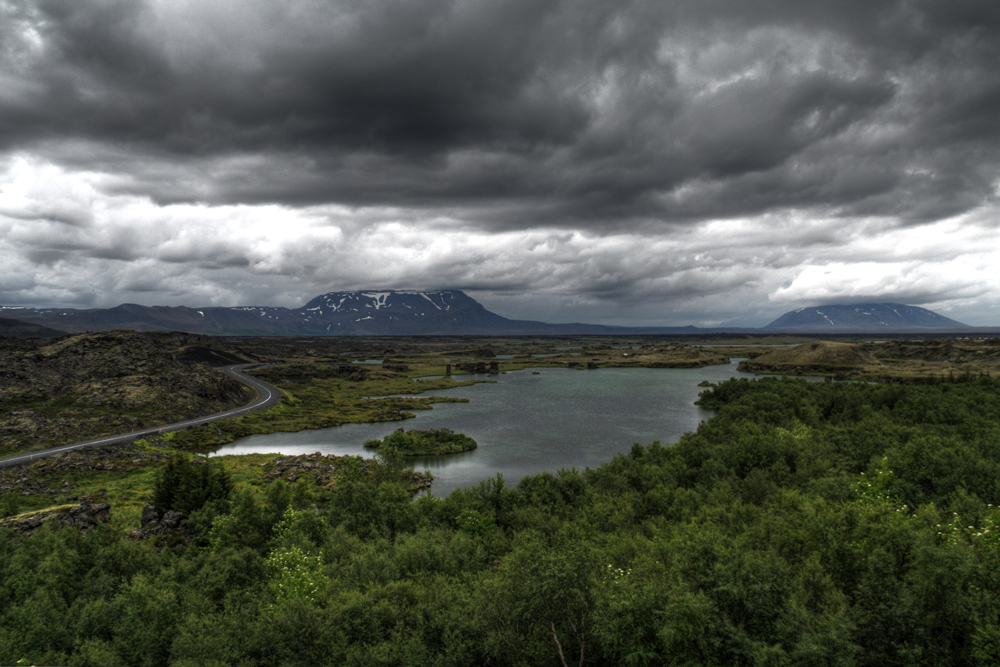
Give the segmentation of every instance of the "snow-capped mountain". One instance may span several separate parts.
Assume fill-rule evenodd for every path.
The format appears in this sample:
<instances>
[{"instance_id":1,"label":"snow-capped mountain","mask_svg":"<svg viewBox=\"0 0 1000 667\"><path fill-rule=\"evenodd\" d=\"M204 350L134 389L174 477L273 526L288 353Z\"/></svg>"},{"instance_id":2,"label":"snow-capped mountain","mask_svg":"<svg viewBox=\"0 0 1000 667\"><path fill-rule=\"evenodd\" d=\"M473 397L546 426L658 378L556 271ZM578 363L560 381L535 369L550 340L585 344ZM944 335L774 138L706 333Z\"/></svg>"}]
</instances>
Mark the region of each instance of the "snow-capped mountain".
<instances>
[{"instance_id":1,"label":"snow-capped mountain","mask_svg":"<svg viewBox=\"0 0 1000 667\"><path fill-rule=\"evenodd\" d=\"M518 328L518 323L487 311L482 305L459 290L419 292L389 290L385 291L332 292L316 297L296 312L301 318L301 327L310 333L331 334L382 334L487 333Z\"/></svg>"},{"instance_id":2,"label":"snow-capped mountain","mask_svg":"<svg viewBox=\"0 0 1000 667\"><path fill-rule=\"evenodd\" d=\"M769 329L779 329L785 331L806 331L846 329L864 331L898 329L919 329L924 328L941 329L960 328L968 326L921 307L890 303L866 303L862 304L820 306L801 308L786 313L764 328Z\"/></svg>"},{"instance_id":3,"label":"snow-capped mountain","mask_svg":"<svg viewBox=\"0 0 1000 667\"><path fill-rule=\"evenodd\" d=\"M420 291L370 290L331 292L315 297L300 308L260 306L210 307L203 308L148 306L125 304L107 309L41 309L0 306L0 315L66 332L130 329L142 331L179 331L220 335L502 335L656 334L665 335L762 331L729 327L705 329L693 327L620 327L577 323L561 324L507 319L490 311L460 290ZM764 330L811 332L829 331L948 330L967 326L922 308L897 304L859 304L802 308L783 315Z\"/></svg>"},{"instance_id":4,"label":"snow-capped mountain","mask_svg":"<svg viewBox=\"0 0 1000 667\"><path fill-rule=\"evenodd\" d=\"M614 328L582 324L556 325L539 322L510 320L487 310L480 304L459 290L421 291L373 290L369 291L331 292L316 297L300 308L248 306L202 308L146 306L127 304L107 309L38 309L0 306L0 314L70 332L124 328L144 331L171 330L215 334L276 335L453 335L603 333Z\"/></svg>"}]
</instances>

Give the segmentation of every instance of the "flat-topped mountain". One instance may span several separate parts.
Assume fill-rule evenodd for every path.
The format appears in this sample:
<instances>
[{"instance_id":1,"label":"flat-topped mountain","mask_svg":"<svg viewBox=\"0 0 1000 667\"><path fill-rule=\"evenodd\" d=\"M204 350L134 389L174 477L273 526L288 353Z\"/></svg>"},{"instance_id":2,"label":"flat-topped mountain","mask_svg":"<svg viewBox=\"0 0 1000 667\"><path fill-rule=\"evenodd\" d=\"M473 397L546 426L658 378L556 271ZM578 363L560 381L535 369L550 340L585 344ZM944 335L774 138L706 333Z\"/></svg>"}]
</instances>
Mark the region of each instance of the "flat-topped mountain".
<instances>
[{"instance_id":1,"label":"flat-topped mountain","mask_svg":"<svg viewBox=\"0 0 1000 667\"><path fill-rule=\"evenodd\" d=\"M867 303L863 304L818 306L802 308L786 313L765 327L767 329L779 329L783 331L827 331L839 329L847 329L861 331L899 329L942 329L963 328L969 326L923 308L893 303Z\"/></svg>"},{"instance_id":2,"label":"flat-topped mountain","mask_svg":"<svg viewBox=\"0 0 1000 667\"><path fill-rule=\"evenodd\" d=\"M487 310L479 303L461 291L453 290L426 292L390 291L364 292L331 292L314 298L303 307L305 326L319 329L318 333L338 334L344 332L366 334L409 334L446 333L460 329L465 333L503 332L518 328L525 324L537 325L542 323L519 322L502 317Z\"/></svg>"}]
</instances>

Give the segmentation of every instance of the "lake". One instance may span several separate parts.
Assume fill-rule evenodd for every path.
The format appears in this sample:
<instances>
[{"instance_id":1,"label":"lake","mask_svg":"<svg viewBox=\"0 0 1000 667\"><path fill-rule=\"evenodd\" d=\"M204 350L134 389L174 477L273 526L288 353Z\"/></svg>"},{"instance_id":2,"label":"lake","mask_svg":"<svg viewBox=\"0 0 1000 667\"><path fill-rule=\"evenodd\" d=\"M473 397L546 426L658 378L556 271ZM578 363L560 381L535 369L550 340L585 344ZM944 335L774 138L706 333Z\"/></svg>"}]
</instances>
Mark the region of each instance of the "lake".
<instances>
[{"instance_id":1,"label":"lake","mask_svg":"<svg viewBox=\"0 0 1000 667\"><path fill-rule=\"evenodd\" d=\"M755 377L736 370L736 360L730 364L691 369L614 368L587 370L555 368L526 369L488 377L497 382L426 392L420 396L442 395L469 398L469 403L439 403L431 410L415 411L416 419L372 424L349 424L332 428L251 436L217 449L212 455L276 452L284 454L314 453L373 456L361 446L366 439L381 438L403 426L408 430L446 427L476 439L479 448L462 454L407 459L408 465L419 471L429 470L435 478L431 492L441 497L460 487L473 485L500 472L511 487L524 475L573 467L580 469L597 466L611 459L616 453L629 451L634 443L673 442L713 414L693 404L703 387L696 386L702 381L718 382L736 376Z\"/></svg>"}]
</instances>

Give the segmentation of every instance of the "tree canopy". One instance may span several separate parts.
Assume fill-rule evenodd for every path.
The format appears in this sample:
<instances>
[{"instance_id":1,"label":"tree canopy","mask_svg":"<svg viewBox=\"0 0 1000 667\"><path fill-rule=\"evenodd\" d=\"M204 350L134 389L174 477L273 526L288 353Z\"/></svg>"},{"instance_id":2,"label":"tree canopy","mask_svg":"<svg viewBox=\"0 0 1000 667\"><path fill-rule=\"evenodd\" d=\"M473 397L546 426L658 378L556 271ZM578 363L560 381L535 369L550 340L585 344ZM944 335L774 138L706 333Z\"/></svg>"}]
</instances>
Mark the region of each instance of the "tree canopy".
<instances>
[{"instance_id":1,"label":"tree canopy","mask_svg":"<svg viewBox=\"0 0 1000 667\"><path fill-rule=\"evenodd\" d=\"M1000 663L1000 384L985 378L923 386L809 383L792 380L729 381L705 393L702 400L718 414L673 445L641 444L594 470L545 472L509 485L500 476L443 497L411 497L389 472L349 478L321 498L300 482L238 487L227 495L208 494L219 507L205 520L192 522L194 534L186 551L162 550L106 525L81 535L69 528L46 527L27 537L0 531L0 663L85 665L844 665L980 665ZM222 489L214 464L174 461L164 469L157 487L180 509L203 502L184 479L204 479Z\"/></svg>"}]
</instances>

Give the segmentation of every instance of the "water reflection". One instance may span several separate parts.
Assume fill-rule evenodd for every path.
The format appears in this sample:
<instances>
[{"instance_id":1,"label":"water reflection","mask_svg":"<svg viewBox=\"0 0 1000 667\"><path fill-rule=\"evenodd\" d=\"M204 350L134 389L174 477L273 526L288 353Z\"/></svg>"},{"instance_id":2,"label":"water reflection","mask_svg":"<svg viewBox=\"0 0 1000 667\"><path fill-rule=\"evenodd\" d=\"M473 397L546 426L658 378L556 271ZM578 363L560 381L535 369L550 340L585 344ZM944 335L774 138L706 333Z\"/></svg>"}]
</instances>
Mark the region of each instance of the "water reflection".
<instances>
[{"instance_id":1,"label":"water reflection","mask_svg":"<svg viewBox=\"0 0 1000 667\"><path fill-rule=\"evenodd\" d=\"M272 452L299 454L319 451L327 454L372 456L361 444L369 438L382 438L402 426L409 430L447 427L475 438L478 449L458 455L407 459L409 465L417 470L430 470L435 477L432 493L442 496L459 487L472 485L499 472L513 485L524 475L567 468L594 467L611 459L616 453L628 451L636 441L645 444L657 439L667 443L676 441L683 433L693 430L712 413L694 405L702 381L719 382L733 376L752 376L736 372L736 360L732 364L692 369L613 368L596 370L576 370L565 368L537 368L488 377L497 382L425 392L421 396L442 395L470 398L468 403L439 403L431 410L417 411L413 420L372 424L350 424L333 428L247 437L217 450L214 455Z\"/></svg>"}]
</instances>

